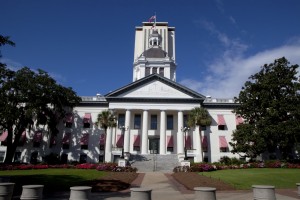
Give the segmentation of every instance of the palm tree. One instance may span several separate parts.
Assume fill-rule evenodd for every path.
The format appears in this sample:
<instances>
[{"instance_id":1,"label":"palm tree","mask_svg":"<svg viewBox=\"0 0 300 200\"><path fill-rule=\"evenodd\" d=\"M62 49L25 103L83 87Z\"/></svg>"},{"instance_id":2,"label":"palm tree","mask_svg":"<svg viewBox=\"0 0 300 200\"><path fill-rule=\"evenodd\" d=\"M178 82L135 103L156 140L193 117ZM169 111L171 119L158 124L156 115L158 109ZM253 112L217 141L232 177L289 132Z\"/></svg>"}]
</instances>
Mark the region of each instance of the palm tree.
<instances>
[{"instance_id":1,"label":"palm tree","mask_svg":"<svg viewBox=\"0 0 300 200\"><path fill-rule=\"evenodd\" d=\"M194 127L198 126L199 127L200 141L202 144L202 137L201 130L201 126L207 126L211 125L212 120L211 117L206 109L201 107L194 107L190 112L188 116L188 120L187 123L189 127ZM201 144L200 152L202 161L203 161L203 153L202 146Z\"/></svg>"},{"instance_id":2,"label":"palm tree","mask_svg":"<svg viewBox=\"0 0 300 200\"><path fill-rule=\"evenodd\" d=\"M109 110L105 110L100 113L99 113L97 117L97 121L95 123L96 126L100 126L104 131L105 138L106 138L107 134L107 129L110 128L116 127L117 123L116 122L116 118L113 112ZM106 139L105 139L104 154L104 158L103 159L105 163L105 155L106 143Z\"/></svg>"}]
</instances>

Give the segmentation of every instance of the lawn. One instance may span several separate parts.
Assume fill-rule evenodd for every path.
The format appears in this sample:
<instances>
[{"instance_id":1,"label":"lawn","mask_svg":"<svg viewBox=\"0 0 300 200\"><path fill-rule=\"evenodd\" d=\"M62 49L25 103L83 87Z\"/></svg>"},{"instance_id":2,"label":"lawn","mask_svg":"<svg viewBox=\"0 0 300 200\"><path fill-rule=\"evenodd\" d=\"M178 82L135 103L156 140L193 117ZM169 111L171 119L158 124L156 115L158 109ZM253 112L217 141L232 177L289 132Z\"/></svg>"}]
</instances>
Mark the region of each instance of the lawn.
<instances>
[{"instance_id":1,"label":"lawn","mask_svg":"<svg viewBox=\"0 0 300 200\"><path fill-rule=\"evenodd\" d=\"M22 185L35 184L44 185L44 192L61 191L69 191L71 186L82 185L87 182L105 176L108 172L99 171L92 169L86 169L88 170L80 169L40 169L38 170L22 170L0 171L0 177L9 177L10 181L11 182L15 183L14 192L16 194L20 194L22 190Z\"/></svg>"},{"instance_id":2,"label":"lawn","mask_svg":"<svg viewBox=\"0 0 300 200\"><path fill-rule=\"evenodd\" d=\"M252 168L250 169L244 169L224 170L220 170L209 172L202 172L198 174L213 178L218 179L233 186L236 189L251 189L253 185L270 185L275 186L275 188L296 188L296 183L300 183L300 169L274 168Z\"/></svg>"}]
</instances>

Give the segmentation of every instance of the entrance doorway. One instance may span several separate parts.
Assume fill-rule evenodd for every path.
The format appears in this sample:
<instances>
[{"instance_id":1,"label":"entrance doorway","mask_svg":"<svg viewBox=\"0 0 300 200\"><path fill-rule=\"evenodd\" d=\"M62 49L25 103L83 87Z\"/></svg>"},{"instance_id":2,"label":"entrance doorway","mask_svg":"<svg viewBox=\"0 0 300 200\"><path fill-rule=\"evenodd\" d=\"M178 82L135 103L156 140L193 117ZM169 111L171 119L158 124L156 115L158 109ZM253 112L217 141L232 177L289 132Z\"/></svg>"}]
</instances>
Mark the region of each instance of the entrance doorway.
<instances>
[{"instance_id":1,"label":"entrance doorway","mask_svg":"<svg viewBox=\"0 0 300 200\"><path fill-rule=\"evenodd\" d=\"M160 142L159 138L149 138L149 146L150 154L158 154L159 152L159 140Z\"/></svg>"}]
</instances>

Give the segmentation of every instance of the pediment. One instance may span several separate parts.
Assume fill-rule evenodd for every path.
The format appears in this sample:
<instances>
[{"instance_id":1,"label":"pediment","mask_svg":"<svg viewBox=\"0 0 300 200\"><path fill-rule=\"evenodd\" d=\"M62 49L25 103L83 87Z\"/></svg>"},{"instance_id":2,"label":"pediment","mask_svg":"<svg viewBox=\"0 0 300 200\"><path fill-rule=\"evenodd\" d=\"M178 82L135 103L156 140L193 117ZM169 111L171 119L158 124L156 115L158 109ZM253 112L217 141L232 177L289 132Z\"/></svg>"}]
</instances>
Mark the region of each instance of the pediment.
<instances>
[{"instance_id":1,"label":"pediment","mask_svg":"<svg viewBox=\"0 0 300 200\"><path fill-rule=\"evenodd\" d=\"M104 96L108 99L111 98L145 99L164 99L168 98L173 99L193 99L204 100L205 98L204 96L171 80L156 74L152 74L123 87L112 92Z\"/></svg>"},{"instance_id":2,"label":"pediment","mask_svg":"<svg viewBox=\"0 0 300 200\"><path fill-rule=\"evenodd\" d=\"M154 80L150 82L143 85L141 85L135 88L120 95L119 97L138 98L192 98L191 96L181 91L177 90L177 89L166 84L158 80Z\"/></svg>"}]
</instances>

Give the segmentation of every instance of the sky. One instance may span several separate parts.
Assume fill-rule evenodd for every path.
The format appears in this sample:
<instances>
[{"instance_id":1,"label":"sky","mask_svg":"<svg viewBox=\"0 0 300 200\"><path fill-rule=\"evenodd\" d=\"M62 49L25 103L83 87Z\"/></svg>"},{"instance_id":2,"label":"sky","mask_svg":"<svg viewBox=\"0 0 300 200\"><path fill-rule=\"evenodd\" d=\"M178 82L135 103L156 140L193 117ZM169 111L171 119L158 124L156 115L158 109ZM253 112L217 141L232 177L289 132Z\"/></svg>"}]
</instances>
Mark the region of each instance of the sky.
<instances>
[{"instance_id":1,"label":"sky","mask_svg":"<svg viewBox=\"0 0 300 200\"><path fill-rule=\"evenodd\" d=\"M232 98L238 95L242 87L251 75L258 72L263 65L273 63L276 58L286 57L291 65L300 64L300 0L166 0L57 0L0 0L1 11L0 28L0 35L7 36L16 43L16 47L6 46L1 48L1 62L5 62L10 69L17 70L25 66L29 67L33 70L42 69L47 72L60 84L66 87L70 87L80 96L94 96L98 93L104 95L132 82L135 27L140 26L156 13L157 22L168 22L169 26L176 28L175 37L177 72L177 82L203 95L215 98Z\"/></svg>"}]
</instances>

